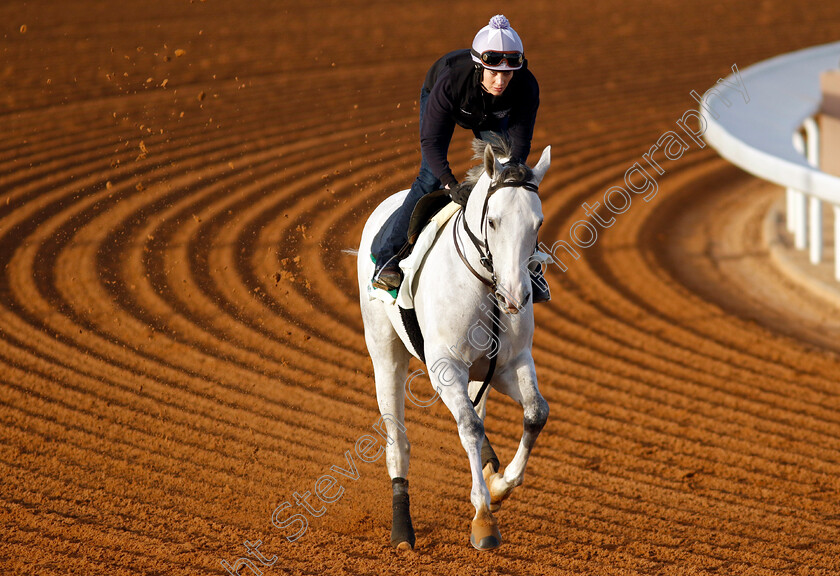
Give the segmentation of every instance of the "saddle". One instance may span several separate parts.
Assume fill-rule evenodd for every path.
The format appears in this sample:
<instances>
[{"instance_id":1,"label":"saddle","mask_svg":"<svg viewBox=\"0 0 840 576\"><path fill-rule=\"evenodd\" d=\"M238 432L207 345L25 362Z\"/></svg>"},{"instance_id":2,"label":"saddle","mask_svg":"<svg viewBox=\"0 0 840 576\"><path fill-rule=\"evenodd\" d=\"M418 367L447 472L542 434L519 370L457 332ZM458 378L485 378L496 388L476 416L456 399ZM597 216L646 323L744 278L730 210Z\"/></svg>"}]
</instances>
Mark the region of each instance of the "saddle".
<instances>
[{"instance_id":1,"label":"saddle","mask_svg":"<svg viewBox=\"0 0 840 576\"><path fill-rule=\"evenodd\" d=\"M407 235L409 245L413 246L416 242L422 229L427 225L436 214L451 202L448 189L441 189L432 192L421 197L416 204L412 213L409 223Z\"/></svg>"}]
</instances>

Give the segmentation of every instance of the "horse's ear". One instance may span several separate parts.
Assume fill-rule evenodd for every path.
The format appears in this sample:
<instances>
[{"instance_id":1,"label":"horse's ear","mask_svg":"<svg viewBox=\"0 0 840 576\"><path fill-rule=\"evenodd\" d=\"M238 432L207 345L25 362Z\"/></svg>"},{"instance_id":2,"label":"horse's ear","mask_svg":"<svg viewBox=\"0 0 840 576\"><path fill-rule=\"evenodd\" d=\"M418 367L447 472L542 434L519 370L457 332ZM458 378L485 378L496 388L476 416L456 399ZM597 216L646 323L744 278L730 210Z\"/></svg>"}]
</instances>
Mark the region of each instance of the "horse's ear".
<instances>
[{"instance_id":1,"label":"horse's ear","mask_svg":"<svg viewBox=\"0 0 840 576\"><path fill-rule=\"evenodd\" d=\"M488 143L485 148L484 155L484 168L491 180L494 180L501 170L502 167L500 162L496 159L491 145Z\"/></svg>"},{"instance_id":2,"label":"horse's ear","mask_svg":"<svg viewBox=\"0 0 840 576\"><path fill-rule=\"evenodd\" d=\"M549 167L551 162L550 146L547 146L544 150L537 164L533 169L533 173L537 184L541 182L545 175L545 174Z\"/></svg>"}]
</instances>

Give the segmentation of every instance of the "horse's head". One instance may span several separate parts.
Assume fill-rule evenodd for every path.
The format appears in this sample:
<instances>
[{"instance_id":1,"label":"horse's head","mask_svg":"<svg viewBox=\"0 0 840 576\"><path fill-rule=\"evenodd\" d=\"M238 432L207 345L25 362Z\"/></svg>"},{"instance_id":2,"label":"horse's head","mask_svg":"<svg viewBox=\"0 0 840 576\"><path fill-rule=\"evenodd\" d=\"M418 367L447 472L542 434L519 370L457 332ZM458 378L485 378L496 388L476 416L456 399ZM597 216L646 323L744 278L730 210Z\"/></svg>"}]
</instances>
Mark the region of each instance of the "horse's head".
<instances>
[{"instance_id":1,"label":"horse's head","mask_svg":"<svg viewBox=\"0 0 840 576\"><path fill-rule=\"evenodd\" d=\"M528 264L536 246L538 231L543 221L541 203L536 188L542 180L550 164L550 146L545 148L537 165L532 170L523 165L503 165L489 143L484 150L484 171L487 176L477 183L478 194L471 194L467 212L472 214L471 222L479 222L491 259L496 282L496 294L502 311L515 314L526 304L531 293L531 282L528 269Z\"/></svg>"}]
</instances>

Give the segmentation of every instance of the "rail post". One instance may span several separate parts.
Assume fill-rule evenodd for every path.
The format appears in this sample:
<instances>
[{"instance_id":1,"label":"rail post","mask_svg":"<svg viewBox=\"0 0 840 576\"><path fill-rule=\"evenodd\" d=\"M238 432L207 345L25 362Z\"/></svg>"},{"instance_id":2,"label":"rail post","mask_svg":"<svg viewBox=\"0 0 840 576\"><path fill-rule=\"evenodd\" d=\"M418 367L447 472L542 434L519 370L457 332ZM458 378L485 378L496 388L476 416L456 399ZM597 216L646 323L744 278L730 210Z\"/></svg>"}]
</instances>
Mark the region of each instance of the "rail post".
<instances>
[{"instance_id":1,"label":"rail post","mask_svg":"<svg viewBox=\"0 0 840 576\"><path fill-rule=\"evenodd\" d=\"M821 262L823 250L822 203L818 197L812 195L809 199L809 230L810 236L809 240L810 260L812 264L817 264ZM819 168L819 130L816 122L812 117L805 120L803 124L806 135L806 157L810 165L815 168Z\"/></svg>"},{"instance_id":2,"label":"rail post","mask_svg":"<svg viewBox=\"0 0 840 576\"><path fill-rule=\"evenodd\" d=\"M807 230L808 226L807 211L807 199L804 193L798 190L793 189L789 189L791 193L791 204L792 208L788 216L789 220L792 220L792 224L788 223L794 234L794 245L797 250L804 250L807 246ZM804 138L800 132L793 133L793 140L794 148L804 155L806 151Z\"/></svg>"},{"instance_id":3,"label":"rail post","mask_svg":"<svg viewBox=\"0 0 840 576\"><path fill-rule=\"evenodd\" d=\"M835 278L840 282L840 206L836 205L833 205L834 219L834 246L835 268Z\"/></svg>"}]
</instances>

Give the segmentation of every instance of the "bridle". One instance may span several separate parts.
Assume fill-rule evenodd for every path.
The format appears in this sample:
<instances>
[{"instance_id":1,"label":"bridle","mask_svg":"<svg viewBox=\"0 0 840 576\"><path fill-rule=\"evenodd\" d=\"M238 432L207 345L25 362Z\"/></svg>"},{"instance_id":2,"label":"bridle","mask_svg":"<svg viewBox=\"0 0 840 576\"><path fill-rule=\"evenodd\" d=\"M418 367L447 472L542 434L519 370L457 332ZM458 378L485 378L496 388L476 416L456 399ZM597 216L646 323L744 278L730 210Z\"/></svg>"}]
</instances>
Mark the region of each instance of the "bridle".
<instances>
[{"instance_id":1,"label":"bridle","mask_svg":"<svg viewBox=\"0 0 840 576\"><path fill-rule=\"evenodd\" d=\"M462 261L472 274L495 293L498 291L497 279L493 265L493 258L489 248L487 237L487 212L490 197L500 188L515 187L523 188L538 194L538 186L532 182L521 180L500 181L491 184L485 197L481 215L481 233L483 238L479 239L470 228L464 215L466 208L460 211L453 227L453 236L457 252ZM480 274L468 261L461 248L457 232L459 220L463 225L463 227L471 242L479 254L479 262L490 274L491 278L489 280Z\"/></svg>"},{"instance_id":2,"label":"bridle","mask_svg":"<svg viewBox=\"0 0 840 576\"><path fill-rule=\"evenodd\" d=\"M493 313L492 330L497 349L497 353L492 355L486 376L472 403L474 407L479 403L489 384L495 371L498 353L499 342L499 314L497 277L494 270L492 254L490 251L487 239L487 220L486 216L490 196L501 188L514 187L519 187L538 194L538 186L530 182L521 180L509 180L492 183L485 197L481 215L481 232L484 239L480 239L471 231L464 215L466 207L460 211L453 226L453 237L457 253L469 271L479 280L491 289L494 295L493 302ZM491 274L491 279L485 278L472 266L464 255L461 248L457 231L459 220L463 223L463 227L480 256L480 264Z\"/></svg>"}]
</instances>

